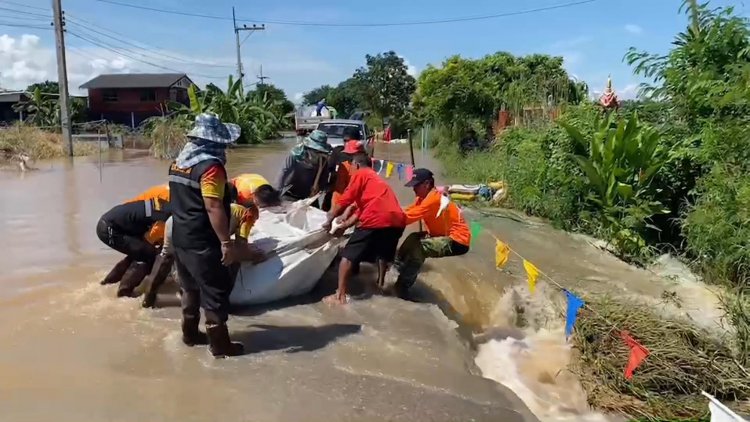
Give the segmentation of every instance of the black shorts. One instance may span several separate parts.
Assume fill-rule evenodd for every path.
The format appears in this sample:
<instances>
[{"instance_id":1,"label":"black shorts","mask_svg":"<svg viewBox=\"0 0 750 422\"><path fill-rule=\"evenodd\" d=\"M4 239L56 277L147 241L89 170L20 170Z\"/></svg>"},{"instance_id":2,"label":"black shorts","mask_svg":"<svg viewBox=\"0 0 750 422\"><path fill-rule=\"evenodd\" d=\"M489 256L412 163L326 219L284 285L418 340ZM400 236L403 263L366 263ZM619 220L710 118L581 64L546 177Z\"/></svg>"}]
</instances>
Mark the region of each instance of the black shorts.
<instances>
[{"instance_id":1,"label":"black shorts","mask_svg":"<svg viewBox=\"0 0 750 422\"><path fill-rule=\"evenodd\" d=\"M96 231L97 235L101 241L113 249L124 254L137 261L144 262L148 265L152 265L159 251L155 246L149 243L141 236L134 236L125 232L111 223L101 218L97 224Z\"/></svg>"},{"instance_id":2,"label":"black shorts","mask_svg":"<svg viewBox=\"0 0 750 422\"><path fill-rule=\"evenodd\" d=\"M396 254L398 243L404 231L404 227L388 227L390 228L367 229L356 228L342 251L341 256L351 262L356 264L363 261L384 260L387 262L393 262Z\"/></svg>"}]
</instances>

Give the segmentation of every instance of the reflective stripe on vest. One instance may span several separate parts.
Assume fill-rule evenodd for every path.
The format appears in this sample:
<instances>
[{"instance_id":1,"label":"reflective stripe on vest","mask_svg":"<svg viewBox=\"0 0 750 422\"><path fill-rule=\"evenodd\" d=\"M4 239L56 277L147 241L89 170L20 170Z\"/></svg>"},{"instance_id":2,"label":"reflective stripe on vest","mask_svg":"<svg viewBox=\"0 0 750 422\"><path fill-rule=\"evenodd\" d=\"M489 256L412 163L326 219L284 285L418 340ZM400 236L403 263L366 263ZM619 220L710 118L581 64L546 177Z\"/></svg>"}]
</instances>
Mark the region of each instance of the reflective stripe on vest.
<instances>
[{"instance_id":1,"label":"reflective stripe on vest","mask_svg":"<svg viewBox=\"0 0 750 422\"><path fill-rule=\"evenodd\" d=\"M151 200L146 200L145 202L144 200L145 209L145 213L146 217L152 217L153 204L152 204Z\"/></svg>"},{"instance_id":2,"label":"reflective stripe on vest","mask_svg":"<svg viewBox=\"0 0 750 422\"><path fill-rule=\"evenodd\" d=\"M200 183L197 182L186 177L178 175L170 174L167 179L171 182L179 183L180 184L185 185L192 188L199 189L201 188Z\"/></svg>"}]
</instances>

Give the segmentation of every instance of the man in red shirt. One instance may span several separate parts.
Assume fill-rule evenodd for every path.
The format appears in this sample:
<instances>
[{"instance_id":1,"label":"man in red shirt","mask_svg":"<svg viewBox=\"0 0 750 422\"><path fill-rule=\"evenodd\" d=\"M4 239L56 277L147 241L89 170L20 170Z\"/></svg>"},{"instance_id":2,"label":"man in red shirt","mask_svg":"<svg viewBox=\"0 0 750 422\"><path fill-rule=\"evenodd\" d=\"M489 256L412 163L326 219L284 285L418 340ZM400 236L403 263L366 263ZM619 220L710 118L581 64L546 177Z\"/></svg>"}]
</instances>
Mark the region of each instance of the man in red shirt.
<instances>
[{"instance_id":1,"label":"man in red shirt","mask_svg":"<svg viewBox=\"0 0 750 422\"><path fill-rule=\"evenodd\" d=\"M393 190L371 167L371 159L365 154L356 154L352 160L352 177L347 188L334 204L325 227L329 231L333 219L343 214L350 205L355 204L358 211L358 224L343 251L338 276L338 289L336 293L323 299L328 303L347 303L346 291L348 282L352 274L352 268L366 258L373 257L378 261L378 282L382 284L388 264L394 260L398 243L406 225L406 217Z\"/></svg>"}]
</instances>

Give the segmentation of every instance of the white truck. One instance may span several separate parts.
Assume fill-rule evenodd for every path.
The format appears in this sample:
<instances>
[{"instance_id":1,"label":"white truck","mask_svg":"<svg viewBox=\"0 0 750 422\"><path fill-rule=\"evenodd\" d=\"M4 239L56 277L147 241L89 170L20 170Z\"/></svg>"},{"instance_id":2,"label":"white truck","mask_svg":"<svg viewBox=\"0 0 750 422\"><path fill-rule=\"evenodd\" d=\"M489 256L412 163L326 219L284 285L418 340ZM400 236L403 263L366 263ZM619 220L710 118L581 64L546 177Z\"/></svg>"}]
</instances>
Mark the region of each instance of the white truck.
<instances>
[{"instance_id":1,"label":"white truck","mask_svg":"<svg viewBox=\"0 0 750 422\"><path fill-rule=\"evenodd\" d=\"M317 128L320 123L329 120L336 118L336 111L333 107L329 106L324 107L321 111L321 115L317 116L317 109L315 105L311 106L300 106L295 111L295 129L298 136L305 136Z\"/></svg>"}]
</instances>

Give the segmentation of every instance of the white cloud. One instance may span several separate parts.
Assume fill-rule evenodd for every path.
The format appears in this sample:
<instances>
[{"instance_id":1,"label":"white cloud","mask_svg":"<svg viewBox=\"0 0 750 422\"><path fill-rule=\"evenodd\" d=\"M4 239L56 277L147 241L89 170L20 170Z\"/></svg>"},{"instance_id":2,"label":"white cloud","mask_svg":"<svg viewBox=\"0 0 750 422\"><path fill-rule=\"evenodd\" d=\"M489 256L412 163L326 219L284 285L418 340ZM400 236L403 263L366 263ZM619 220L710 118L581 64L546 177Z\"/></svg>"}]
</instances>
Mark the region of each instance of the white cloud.
<instances>
[{"instance_id":1,"label":"white cloud","mask_svg":"<svg viewBox=\"0 0 750 422\"><path fill-rule=\"evenodd\" d=\"M635 24L626 24L624 28L626 31L632 34L639 35L643 33L643 28Z\"/></svg>"},{"instance_id":2,"label":"white cloud","mask_svg":"<svg viewBox=\"0 0 750 422\"><path fill-rule=\"evenodd\" d=\"M417 77L419 73L419 72L416 66L412 65L407 58L401 55L397 56L400 57L404 62L407 68L407 73L413 77Z\"/></svg>"}]
</instances>

